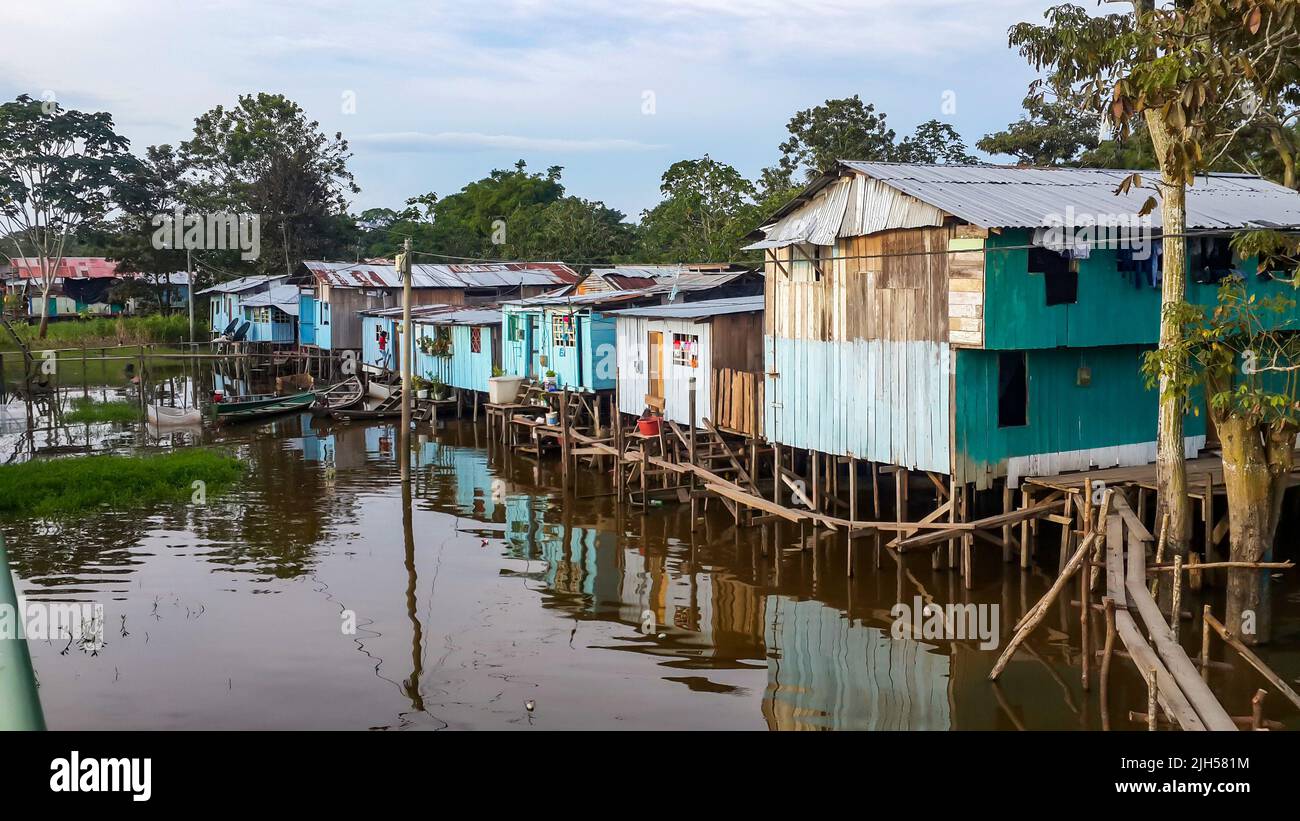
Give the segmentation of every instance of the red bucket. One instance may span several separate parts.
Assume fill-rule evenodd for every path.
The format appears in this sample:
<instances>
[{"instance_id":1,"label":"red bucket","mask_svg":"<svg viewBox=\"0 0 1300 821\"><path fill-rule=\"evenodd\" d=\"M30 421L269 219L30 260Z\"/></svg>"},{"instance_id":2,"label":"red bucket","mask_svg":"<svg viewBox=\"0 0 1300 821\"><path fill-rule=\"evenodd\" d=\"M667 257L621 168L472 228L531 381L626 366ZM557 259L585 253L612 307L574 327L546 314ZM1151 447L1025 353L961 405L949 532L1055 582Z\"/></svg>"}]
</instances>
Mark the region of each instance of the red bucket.
<instances>
[{"instance_id":1,"label":"red bucket","mask_svg":"<svg viewBox=\"0 0 1300 821\"><path fill-rule=\"evenodd\" d=\"M660 431L660 417L651 417L638 420L637 424L639 433L646 436L657 436Z\"/></svg>"}]
</instances>

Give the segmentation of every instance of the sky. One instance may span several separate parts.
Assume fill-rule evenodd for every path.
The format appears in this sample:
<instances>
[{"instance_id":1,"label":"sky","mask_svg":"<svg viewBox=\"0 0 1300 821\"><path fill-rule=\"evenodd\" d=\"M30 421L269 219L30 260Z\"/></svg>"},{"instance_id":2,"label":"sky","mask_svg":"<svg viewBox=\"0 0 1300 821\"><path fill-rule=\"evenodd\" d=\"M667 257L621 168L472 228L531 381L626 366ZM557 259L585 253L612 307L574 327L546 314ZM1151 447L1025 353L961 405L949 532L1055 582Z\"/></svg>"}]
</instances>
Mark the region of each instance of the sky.
<instances>
[{"instance_id":1,"label":"sky","mask_svg":"<svg viewBox=\"0 0 1300 821\"><path fill-rule=\"evenodd\" d=\"M400 207L408 197L432 191L444 196L522 157L535 172L560 164L567 193L605 202L634 218L658 201L660 176L675 161L709 155L753 178L776 160L791 115L828 99L857 94L883 112L900 136L932 117L951 122L971 147L980 136L1017 120L1032 71L1007 44L1006 29L1017 21L1037 21L1050 3L1015 0L442 0L186 0L11 0L0 7L0 29L8 33L0 53L0 93L9 100L22 92L82 110L108 111L134 151L189 138L195 117L244 93L277 92L295 101L327 132L341 131L353 150L350 166L361 189L351 208Z\"/></svg>"}]
</instances>

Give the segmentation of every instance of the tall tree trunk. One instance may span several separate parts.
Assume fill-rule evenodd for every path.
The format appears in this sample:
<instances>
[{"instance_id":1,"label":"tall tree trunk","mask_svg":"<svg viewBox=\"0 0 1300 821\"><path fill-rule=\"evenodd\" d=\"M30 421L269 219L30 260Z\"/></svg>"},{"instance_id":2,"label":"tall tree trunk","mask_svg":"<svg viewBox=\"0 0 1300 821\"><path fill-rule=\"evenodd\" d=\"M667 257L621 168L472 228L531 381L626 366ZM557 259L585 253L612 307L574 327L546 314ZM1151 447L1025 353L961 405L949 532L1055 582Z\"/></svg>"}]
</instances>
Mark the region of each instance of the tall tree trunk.
<instances>
[{"instance_id":1,"label":"tall tree trunk","mask_svg":"<svg viewBox=\"0 0 1300 821\"><path fill-rule=\"evenodd\" d=\"M1173 136L1158 110L1148 110L1145 117L1162 173L1162 199L1161 206L1163 239L1162 289L1159 346L1168 350L1180 341L1182 330L1168 311L1169 306L1184 302L1186 297L1186 187L1183 177L1172 164ZM1167 371L1160 377L1157 443L1157 477L1158 509L1170 513L1167 549L1171 555L1187 556L1191 533L1190 497L1188 497L1184 445L1184 401L1169 390L1170 375ZM1171 367L1184 370L1187 365L1185 358Z\"/></svg>"},{"instance_id":2,"label":"tall tree trunk","mask_svg":"<svg viewBox=\"0 0 1300 821\"><path fill-rule=\"evenodd\" d=\"M1289 474L1292 468L1295 427L1290 425L1275 427L1236 416L1217 420L1222 446L1224 475L1229 507L1231 555L1232 561L1255 562L1272 561L1274 538ZM1229 569L1225 626L1245 644L1267 643L1271 636L1270 570Z\"/></svg>"},{"instance_id":3,"label":"tall tree trunk","mask_svg":"<svg viewBox=\"0 0 1300 821\"><path fill-rule=\"evenodd\" d=\"M38 331L38 339L44 340L46 338L49 319L49 295L51 287L47 285L42 289L41 296L41 309L40 313L41 319Z\"/></svg>"}]
</instances>

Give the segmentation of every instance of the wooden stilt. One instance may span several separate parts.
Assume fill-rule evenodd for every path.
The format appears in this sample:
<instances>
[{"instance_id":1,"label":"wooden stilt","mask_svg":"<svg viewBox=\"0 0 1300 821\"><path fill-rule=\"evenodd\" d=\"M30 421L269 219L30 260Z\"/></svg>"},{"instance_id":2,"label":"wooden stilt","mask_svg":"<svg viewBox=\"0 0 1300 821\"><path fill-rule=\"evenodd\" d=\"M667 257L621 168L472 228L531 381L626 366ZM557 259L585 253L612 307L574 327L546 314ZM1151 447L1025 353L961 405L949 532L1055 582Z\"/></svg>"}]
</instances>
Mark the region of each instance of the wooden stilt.
<instances>
[{"instance_id":1,"label":"wooden stilt","mask_svg":"<svg viewBox=\"0 0 1300 821\"><path fill-rule=\"evenodd\" d=\"M850 525L847 546L846 573L850 578L853 574L853 554L855 541L854 528L857 517L858 496L857 489L857 461L855 457L849 456L849 473L848 477L849 487L849 515Z\"/></svg>"}]
</instances>

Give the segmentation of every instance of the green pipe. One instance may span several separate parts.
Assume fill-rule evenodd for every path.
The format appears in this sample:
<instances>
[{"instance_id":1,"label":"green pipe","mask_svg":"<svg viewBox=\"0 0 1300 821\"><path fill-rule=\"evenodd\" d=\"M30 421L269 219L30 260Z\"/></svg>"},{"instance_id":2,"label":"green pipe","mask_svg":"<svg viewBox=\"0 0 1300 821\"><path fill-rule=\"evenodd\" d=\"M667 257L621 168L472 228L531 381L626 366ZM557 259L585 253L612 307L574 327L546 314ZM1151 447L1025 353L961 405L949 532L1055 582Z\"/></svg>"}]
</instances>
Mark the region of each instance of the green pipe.
<instances>
[{"instance_id":1,"label":"green pipe","mask_svg":"<svg viewBox=\"0 0 1300 821\"><path fill-rule=\"evenodd\" d=\"M45 724L33 667L25 637L19 637L20 627L25 621L26 614L20 611L3 537L0 533L0 730L45 730Z\"/></svg>"}]
</instances>

